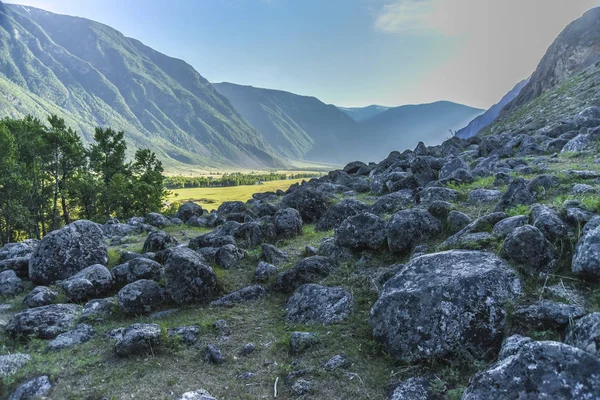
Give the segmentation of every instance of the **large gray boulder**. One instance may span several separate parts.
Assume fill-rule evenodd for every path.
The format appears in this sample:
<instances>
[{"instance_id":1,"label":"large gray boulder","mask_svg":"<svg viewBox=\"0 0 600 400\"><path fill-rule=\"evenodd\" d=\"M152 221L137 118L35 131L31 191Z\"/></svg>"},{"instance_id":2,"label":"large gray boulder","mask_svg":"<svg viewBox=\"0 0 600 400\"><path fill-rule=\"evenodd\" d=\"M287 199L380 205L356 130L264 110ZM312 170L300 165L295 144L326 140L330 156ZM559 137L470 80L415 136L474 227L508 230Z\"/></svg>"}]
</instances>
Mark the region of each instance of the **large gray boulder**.
<instances>
[{"instance_id":1,"label":"large gray boulder","mask_svg":"<svg viewBox=\"0 0 600 400\"><path fill-rule=\"evenodd\" d=\"M404 210L395 213L389 221L385 230L389 251L396 253L404 253L409 252L417 245L427 241L442 231L442 223L427 211L419 208Z\"/></svg>"},{"instance_id":2,"label":"large gray boulder","mask_svg":"<svg viewBox=\"0 0 600 400\"><path fill-rule=\"evenodd\" d=\"M68 279L61 282L60 285L68 298L74 302L79 302L107 294L112 288L114 284L114 279L112 274L104 265L96 264L82 270Z\"/></svg>"},{"instance_id":3,"label":"large gray boulder","mask_svg":"<svg viewBox=\"0 0 600 400\"><path fill-rule=\"evenodd\" d=\"M433 398L432 392L430 389L430 380L424 377L418 377L414 378L410 378L405 381L399 383L390 393L388 400L432 400Z\"/></svg>"},{"instance_id":4,"label":"large gray boulder","mask_svg":"<svg viewBox=\"0 0 600 400\"><path fill-rule=\"evenodd\" d=\"M320 256L311 256L300 261L288 270L280 273L277 278L276 289L282 292L290 292L305 284L315 282L328 276L336 267L336 263L328 257Z\"/></svg>"},{"instance_id":5,"label":"large gray boulder","mask_svg":"<svg viewBox=\"0 0 600 400\"><path fill-rule=\"evenodd\" d=\"M58 230L51 232L43 238L31 256L29 263L29 276L33 283L40 285L47 285L69 278L81 270L91 265L98 264L106 265L108 258L108 251L100 225L86 220L78 220Z\"/></svg>"},{"instance_id":6,"label":"large gray boulder","mask_svg":"<svg viewBox=\"0 0 600 400\"><path fill-rule=\"evenodd\" d=\"M167 233L162 231L158 231L154 232L151 232L147 237L144 243L142 253L152 252L156 252L177 246L178 244L177 240L174 237Z\"/></svg>"},{"instance_id":7,"label":"large gray boulder","mask_svg":"<svg viewBox=\"0 0 600 400\"><path fill-rule=\"evenodd\" d=\"M509 185L506 191L502 196L495 208L495 212L505 211L519 205L531 205L535 200L535 194L529 190L527 182L522 178L515 178Z\"/></svg>"},{"instance_id":8,"label":"large gray boulder","mask_svg":"<svg viewBox=\"0 0 600 400\"><path fill-rule=\"evenodd\" d=\"M267 291L263 286L259 285L250 285L222 297L210 303L211 306L224 307L231 307L237 304L250 302L259 300L263 298L267 295Z\"/></svg>"},{"instance_id":9,"label":"large gray boulder","mask_svg":"<svg viewBox=\"0 0 600 400\"><path fill-rule=\"evenodd\" d=\"M118 285L123 285L134 282L141 279L148 279L156 281L160 281L163 274L163 268L161 264L155 261L143 257L139 257L130 260L123 264L118 265L113 268L112 272Z\"/></svg>"},{"instance_id":10,"label":"large gray boulder","mask_svg":"<svg viewBox=\"0 0 600 400\"><path fill-rule=\"evenodd\" d=\"M27 294L23 300L23 305L28 308L31 308L43 306L51 304L58 296L57 292L45 286L36 286L31 292Z\"/></svg>"},{"instance_id":11,"label":"large gray boulder","mask_svg":"<svg viewBox=\"0 0 600 400\"><path fill-rule=\"evenodd\" d=\"M73 330L60 334L56 338L49 342L46 348L49 351L56 351L61 350L67 348L73 347L86 342L93 338L96 332L95 332L94 328L89 325L85 324L78 324Z\"/></svg>"},{"instance_id":12,"label":"large gray boulder","mask_svg":"<svg viewBox=\"0 0 600 400\"><path fill-rule=\"evenodd\" d=\"M147 354L153 354L153 351L160 345L161 339L161 327L157 324L145 324L137 323L131 325L125 329L122 336L115 345L115 351L117 355L123 357L138 354L146 355Z\"/></svg>"},{"instance_id":13,"label":"large gray boulder","mask_svg":"<svg viewBox=\"0 0 600 400\"><path fill-rule=\"evenodd\" d=\"M302 230L303 226L302 219L299 212L292 208L288 208L277 211L274 218L274 222L277 233L280 237L285 238L291 238L302 234Z\"/></svg>"},{"instance_id":14,"label":"large gray boulder","mask_svg":"<svg viewBox=\"0 0 600 400\"><path fill-rule=\"evenodd\" d=\"M522 305L516 308L513 312L513 322L531 328L541 331L550 329L555 330L559 330L564 328L571 322L585 315L586 311L583 307L576 305L556 302L548 300L542 300L535 303L526 305Z\"/></svg>"},{"instance_id":15,"label":"large gray boulder","mask_svg":"<svg viewBox=\"0 0 600 400\"><path fill-rule=\"evenodd\" d=\"M205 260L190 248L181 247L173 250L166 262L165 267L165 282L166 290L172 299L179 304L205 301L215 293L217 288L217 279L214 271L205 261Z\"/></svg>"},{"instance_id":16,"label":"large gray boulder","mask_svg":"<svg viewBox=\"0 0 600 400\"><path fill-rule=\"evenodd\" d=\"M320 219L315 228L318 231L326 231L336 229L346 218L365 212L369 207L364 203L354 199L343 199L337 203L332 205L327 211L324 216Z\"/></svg>"},{"instance_id":17,"label":"large gray boulder","mask_svg":"<svg viewBox=\"0 0 600 400\"><path fill-rule=\"evenodd\" d=\"M507 258L519 264L527 274L535 274L539 272L546 272L552 270L555 261L558 257L558 253L556 249L544 236L538 229L530 225L524 225L513 230L506 238L503 243L502 248Z\"/></svg>"},{"instance_id":18,"label":"large gray boulder","mask_svg":"<svg viewBox=\"0 0 600 400\"><path fill-rule=\"evenodd\" d=\"M381 216L387 214L392 214L398 211L410 208L414 203L413 190L401 190L396 192L379 197L377 201L371 206L369 211L374 214Z\"/></svg>"},{"instance_id":19,"label":"large gray boulder","mask_svg":"<svg viewBox=\"0 0 600 400\"><path fill-rule=\"evenodd\" d=\"M16 243L8 243L0 248L0 261L17 258L24 257L29 258L33 253L38 246L40 241L36 239L27 239L23 241Z\"/></svg>"},{"instance_id":20,"label":"large gray boulder","mask_svg":"<svg viewBox=\"0 0 600 400\"><path fill-rule=\"evenodd\" d=\"M305 284L297 289L287 302L286 311L286 322L291 323L318 324L331 324L343 322L350 314L353 308L353 296L347 289L340 287L329 287L312 284Z\"/></svg>"},{"instance_id":21,"label":"large gray boulder","mask_svg":"<svg viewBox=\"0 0 600 400\"><path fill-rule=\"evenodd\" d=\"M129 315L147 314L153 311L164 302L164 291L155 281L149 280L139 280L125 286L118 292L117 297L119 308L122 313Z\"/></svg>"},{"instance_id":22,"label":"large gray boulder","mask_svg":"<svg viewBox=\"0 0 600 400\"><path fill-rule=\"evenodd\" d=\"M517 352L498 361L473 377L463 395L462 400L492 400L509 399L530 400L547 399L560 400L583 399L597 399L600 392L600 381L597 374L600 369L600 359L574 347L561 343L549 341L524 343Z\"/></svg>"},{"instance_id":23,"label":"large gray boulder","mask_svg":"<svg viewBox=\"0 0 600 400\"><path fill-rule=\"evenodd\" d=\"M21 353L16 353L12 354L0 355L0 378L8 377L16 373L28 363L31 361L31 356L27 354Z\"/></svg>"},{"instance_id":24,"label":"large gray boulder","mask_svg":"<svg viewBox=\"0 0 600 400\"><path fill-rule=\"evenodd\" d=\"M234 245L228 244L218 249L215 254L215 263L219 266L224 269L231 269L238 268L243 260L247 255L246 251L238 248Z\"/></svg>"},{"instance_id":25,"label":"large gray boulder","mask_svg":"<svg viewBox=\"0 0 600 400\"><path fill-rule=\"evenodd\" d=\"M475 251L458 251L454 250L420 256L412 260L399 272L385 284L380 297L371 310L370 321L376 340L383 344L388 354L399 360L416 361L445 357L459 347L479 357L501 341L505 324L505 305L522 295L522 286L517 274L507 263L491 253Z\"/></svg>"},{"instance_id":26,"label":"large gray boulder","mask_svg":"<svg viewBox=\"0 0 600 400\"><path fill-rule=\"evenodd\" d=\"M181 219L185 223L193 217L201 217L203 213L202 207L193 202L189 201L180 205L175 217Z\"/></svg>"},{"instance_id":27,"label":"large gray boulder","mask_svg":"<svg viewBox=\"0 0 600 400\"><path fill-rule=\"evenodd\" d=\"M362 213L345 219L336 230L336 240L338 245L358 251L363 250L380 250L385 245L386 241L385 233L386 223L383 219L373 214L367 213Z\"/></svg>"},{"instance_id":28,"label":"large gray boulder","mask_svg":"<svg viewBox=\"0 0 600 400\"><path fill-rule=\"evenodd\" d=\"M572 262L572 272L580 275L586 278L596 280L600 279L600 226L590 230L581 238L577 244L574 256Z\"/></svg>"},{"instance_id":29,"label":"large gray boulder","mask_svg":"<svg viewBox=\"0 0 600 400\"><path fill-rule=\"evenodd\" d=\"M327 211L329 207L329 198L319 191L301 187L284 196L281 202L282 206L298 210L304 222L309 223L313 223L319 221Z\"/></svg>"},{"instance_id":30,"label":"large gray boulder","mask_svg":"<svg viewBox=\"0 0 600 400\"><path fill-rule=\"evenodd\" d=\"M74 327L81 313L81 306L73 304L53 304L45 306L27 309L15 314L7 324L6 331L9 336L14 338L24 336L30 336L45 339L52 339L62 333L66 332Z\"/></svg>"},{"instance_id":31,"label":"large gray boulder","mask_svg":"<svg viewBox=\"0 0 600 400\"><path fill-rule=\"evenodd\" d=\"M600 357L600 313L597 312L589 314L574 322L572 326L569 327L565 339L565 343L585 351L597 357Z\"/></svg>"},{"instance_id":32,"label":"large gray boulder","mask_svg":"<svg viewBox=\"0 0 600 400\"><path fill-rule=\"evenodd\" d=\"M12 297L24 291L24 285L22 281L13 270L7 270L0 273L0 296Z\"/></svg>"}]
</instances>

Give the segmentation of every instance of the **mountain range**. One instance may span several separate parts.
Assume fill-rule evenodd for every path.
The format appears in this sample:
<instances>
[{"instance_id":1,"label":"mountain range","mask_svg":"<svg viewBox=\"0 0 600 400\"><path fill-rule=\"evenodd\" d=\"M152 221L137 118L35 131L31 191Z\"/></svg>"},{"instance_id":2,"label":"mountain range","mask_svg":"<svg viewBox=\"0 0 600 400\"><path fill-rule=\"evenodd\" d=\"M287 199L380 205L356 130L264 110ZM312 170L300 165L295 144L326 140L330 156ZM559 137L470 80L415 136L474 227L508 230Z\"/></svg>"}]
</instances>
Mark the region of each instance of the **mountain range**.
<instances>
[{"instance_id":1,"label":"mountain range","mask_svg":"<svg viewBox=\"0 0 600 400\"><path fill-rule=\"evenodd\" d=\"M448 136L448 131L460 128L483 111L458 104L443 102L417 106L344 108L328 105L315 98L279 91L225 83L212 85L186 62L164 55L108 26L87 19L56 14L32 7L5 4L0 7L0 115L17 118L30 114L43 119L49 114L59 114L89 142L96 126L109 126L124 131L131 148L147 147L153 149L168 168L179 170L216 167L261 169L291 167L297 161L341 164L356 159L380 160L393 150L415 146L420 139L428 144L436 144Z\"/></svg>"}]
</instances>

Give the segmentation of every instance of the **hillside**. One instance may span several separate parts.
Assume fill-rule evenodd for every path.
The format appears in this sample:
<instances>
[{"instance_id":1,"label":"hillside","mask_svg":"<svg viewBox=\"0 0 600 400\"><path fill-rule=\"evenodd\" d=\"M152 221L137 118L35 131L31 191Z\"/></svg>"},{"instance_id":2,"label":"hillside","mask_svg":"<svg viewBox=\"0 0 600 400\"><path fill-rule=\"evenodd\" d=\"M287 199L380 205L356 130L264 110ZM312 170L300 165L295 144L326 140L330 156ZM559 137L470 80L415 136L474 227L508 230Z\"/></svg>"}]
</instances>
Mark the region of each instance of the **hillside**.
<instances>
[{"instance_id":1,"label":"hillside","mask_svg":"<svg viewBox=\"0 0 600 400\"><path fill-rule=\"evenodd\" d=\"M0 26L0 114L16 118L29 114L44 118L49 113L59 113L88 140L95 126L109 126L126 131L128 141L136 147L151 147L169 165L231 166L253 168L277 166L281 163L259 133L235 111L227 99L219 94L209 82L184 61L168 57L105 25L85 19L55 14L31 7L5 5L1 11Z\"/></svg>"},{"instance_id":2,"label":"hillside","mask_svg":"<svg viewBox=\"0 0 600 400\"><path fill-rule=\"evenodd\" d=\"M472 137L478 134L482 130L490 125L499 115L503 107L517 97L522 89L527 84L528 78L520 82L497 103L492 106L492 107L472 121L465 127L456 132L456 136L464 139Z\"/></svg>"},{"instance_id":3,"label":"hillside","mask_svg":"<svg viewBox=\"0 0 600 400\"><path fill-rule=\"evenodd\" d=\"M455 130L464 126L483 111L455 103L445 102L389 108L359 122L354 120L335 106L328 105L313 97L302 96L287 92L226 83L213 84L254 127L264 135L270 146L276 149L279 155L284 157L301 158L313 161L345 163L358 159L373 161L385 157L391 150L415 146L420 140L428 144L439 144L449 136L449 130Z\"/></svg>"},{"instance_id":4,"label":"hillside","mask_svg":"<svg viewBox=\"0 0 600 400\"><path fill-rule=\"evenodd\" d=\"M341 111L345 113L357 122L363 122L390 109L392 107L388 107L379 105L372 105L364 107L356 107L352 108L338 107Z\"/></svg>"}]
</instances>

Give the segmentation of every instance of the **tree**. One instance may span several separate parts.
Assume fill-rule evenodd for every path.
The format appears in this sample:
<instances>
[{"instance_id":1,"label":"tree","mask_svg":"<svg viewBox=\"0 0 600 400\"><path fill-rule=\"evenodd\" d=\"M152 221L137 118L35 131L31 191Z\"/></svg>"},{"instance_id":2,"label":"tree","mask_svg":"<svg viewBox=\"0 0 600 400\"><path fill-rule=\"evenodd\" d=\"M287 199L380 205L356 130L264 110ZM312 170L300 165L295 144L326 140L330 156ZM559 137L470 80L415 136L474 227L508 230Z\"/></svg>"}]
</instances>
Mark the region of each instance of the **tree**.
<instances>
[{"instance_id":1,"label":"tree","mask_svg":"<svg viewBox=\"0 0 600 400\"><path fill-rule=\"evenodd\" d=\"M157 159L156 154L148 149L141 149L136 151L135 158L132 169L136 179L134 185L134 210L142 215L146 214L153 211L159 211L162 207L164 198L169 194L164 188L164 178L163 174L164 170L161 161Z\"/></svg>"}]
</instances>

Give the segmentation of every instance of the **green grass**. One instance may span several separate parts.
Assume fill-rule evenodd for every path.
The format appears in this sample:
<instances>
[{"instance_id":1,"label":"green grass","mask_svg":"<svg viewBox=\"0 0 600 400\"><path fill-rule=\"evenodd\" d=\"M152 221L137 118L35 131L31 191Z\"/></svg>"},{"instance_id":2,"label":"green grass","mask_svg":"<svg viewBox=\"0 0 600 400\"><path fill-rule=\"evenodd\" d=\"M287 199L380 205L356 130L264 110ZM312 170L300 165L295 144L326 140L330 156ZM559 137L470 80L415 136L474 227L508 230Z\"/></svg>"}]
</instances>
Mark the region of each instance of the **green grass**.
<instances>
[{"instance_id":1,"label":"green grass","mask_svg":"<svg viewBox=\"0 0 600 400\"><path fill-rule=\"evenodd\" d=\"M183 189L178 189L172 190L172 194L169 198L170 201L192 201L209 210L218 208L224 201L246 201L252 198L252 194L259 192L275 191L280 190L286 190L292 185L306 179L297 179L293 180L285 180L265 182L263 185L252 185L225 187L195 188Z\"/></svg>"}]
</instances>

